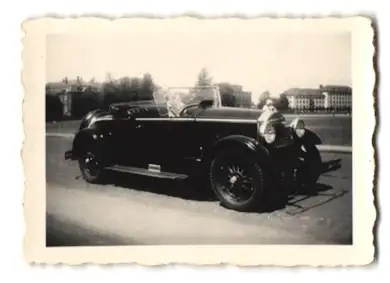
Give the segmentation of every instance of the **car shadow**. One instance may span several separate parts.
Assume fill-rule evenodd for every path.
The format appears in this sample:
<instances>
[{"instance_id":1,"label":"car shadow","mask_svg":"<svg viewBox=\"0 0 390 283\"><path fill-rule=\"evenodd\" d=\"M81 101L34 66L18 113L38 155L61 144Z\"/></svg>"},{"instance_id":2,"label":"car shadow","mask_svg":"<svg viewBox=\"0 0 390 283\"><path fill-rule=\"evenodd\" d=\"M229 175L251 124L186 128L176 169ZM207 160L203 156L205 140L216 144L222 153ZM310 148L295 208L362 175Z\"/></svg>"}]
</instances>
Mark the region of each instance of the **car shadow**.
<instances>
[{"instance_id":1,"label":"car shadow","mask_svg":"<svg viewBox=\"0 0 390 283\"><path fill-rule=\"evenodd\" d=\"M349 192L346 190L334 190L333 186L324 185L326 184L316 183L315 194L299 195L294 195L290 196L285 208L284 212L292 216L300 214L315 208L326 204L347 194ZM321 199L317 201L307 201L310 199L315 197L320 195Z\"/></svg>"},{"instance_id":2,"label":"car shadow","mask_svg":"<svg viewBox=\"0 0 390 283\"><path fill-rule=\"evenodd\" d=\"M341 168L341 159L333 159L335 160L330 160L322 163L322 174L329 173L327 172L335 171Z\"/></svg>"},{"instance_id":3,"label":"car shadow","mask_svg":"<svg viewBox=\"0 0 390 283\"><path fill-rule=\"evenodd\" d=\"M130 174L112 171L108 173L103 185L111 185L138 191L147 192L189 200L202 201L216 201L211 188L205 181L198 178L189 178L182 181L156 178L144 176Z\"/></svg>"},{"instance_id":4,"label":"car shadow","mask_svg":"<svg viewBox=\"0 0 390 283\"><path fill-rule=\"evenodd\" d=\"M271 213L278 210L283 210L287 213L291 215L295 215L325 204L346 194L349 191L335 191L333 187L329 185L317 182L315 186L307 188L301 187L296 188L295 190L289 193L286 199L280 201L276 201L265 206L260 210L255 212L262 213ZM322 163L322 171L321 175L330 172L338 170L341 168L341 159L334 159ZM304 202L317 196L322 196L321 201L308 205Z\"/></svg>"},{"instance_id":5,"label":"car shadow","mask_svg":"<svg viewBox=\"0 0 390 283\"><path fill-rule=\"evenodd\" d=\"M130 174L112 171L109 171L102 185L111 185L137 191L163 195L190 200L208 202L213 202L217 200L208 181L198 177L189 178L181 181L155 178ZM283 201L275 203L268 203L260 209L252 212L259 213L269 213L278 210L286 209L286 207L295 207L301 210L307 209L299 205L300 202L315 196L321 195L325 196L327 191L334 189L330 186L325 184L317 183L315 187L308 190L305 190L301 188L288 195L287 201ZM341 168L341 159L335 159L323 163L323 173L337 170ZM334 193L328 194L331 198L334 194Z\"/></svg>"}]
</instances>

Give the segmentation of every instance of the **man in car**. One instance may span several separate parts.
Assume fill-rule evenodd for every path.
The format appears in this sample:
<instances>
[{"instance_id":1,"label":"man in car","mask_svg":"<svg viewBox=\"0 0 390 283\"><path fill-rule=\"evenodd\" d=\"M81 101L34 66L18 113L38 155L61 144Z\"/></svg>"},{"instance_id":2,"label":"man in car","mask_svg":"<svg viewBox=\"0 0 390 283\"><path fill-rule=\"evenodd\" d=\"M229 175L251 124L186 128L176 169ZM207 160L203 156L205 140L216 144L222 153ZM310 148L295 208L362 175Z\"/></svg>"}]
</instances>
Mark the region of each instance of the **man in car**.
<instances>
[{"instance_id":1,"label":"man in car","mask_svg":"<svg viewBox=\"0 0 390 283\"><path fill-rule=\"evenodd\" d=\"M168 113L169 117L175 117L179 116L180 111L184 105L183 104L180 98L180 94L173 94L169 93L165 95L167 105Z\"/></svg>"},{"instance_id":2,"label":"man in car","mask_svg":"<svg viewBox=\"0 0 390 283\"><path fill-rule=\"evenodd\" d=\"M274 105L273 106L273 101L271 99L267 99L266 103L265 104L262 109L262 110L267 111L276 111L276 109Z\"/></svg>"}]
</instances>

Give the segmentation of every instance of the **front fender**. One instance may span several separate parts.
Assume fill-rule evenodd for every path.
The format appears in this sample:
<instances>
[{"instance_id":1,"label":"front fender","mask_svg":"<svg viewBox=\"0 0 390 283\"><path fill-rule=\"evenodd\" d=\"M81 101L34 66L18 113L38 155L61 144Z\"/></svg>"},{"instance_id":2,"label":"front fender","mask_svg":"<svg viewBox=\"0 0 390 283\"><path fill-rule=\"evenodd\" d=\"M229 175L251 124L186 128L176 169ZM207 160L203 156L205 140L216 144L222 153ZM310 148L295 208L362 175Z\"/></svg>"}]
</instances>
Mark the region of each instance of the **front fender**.
<instances>
[{"instance_id":1,"label":"front fender","mask_svg":"<svg viewBox=\"0 0 390 283\"><path fill-rule=\"evenodd\" d=\"M242 150L255 158L259 162L264 164L269 162L269 153L267 149L263 146L255 139L246 136L240 135L231 135L220 139L213 144L210 149L209 158L212 158L218 151L226 149L233 150Z\"/></svg>"}]
</instances>

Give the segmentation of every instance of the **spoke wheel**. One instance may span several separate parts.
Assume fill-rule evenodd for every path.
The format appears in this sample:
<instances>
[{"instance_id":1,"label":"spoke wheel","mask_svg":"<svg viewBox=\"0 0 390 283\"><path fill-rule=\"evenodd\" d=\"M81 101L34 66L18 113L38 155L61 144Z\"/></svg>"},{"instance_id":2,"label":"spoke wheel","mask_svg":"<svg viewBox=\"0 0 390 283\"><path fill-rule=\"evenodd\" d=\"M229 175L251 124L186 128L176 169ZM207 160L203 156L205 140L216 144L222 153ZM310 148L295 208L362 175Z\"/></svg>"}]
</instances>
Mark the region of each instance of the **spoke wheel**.
<instances>
[{"instance_id":1,"label":"spoke wheel","mask_svg":"<svg viewBox=\"0 0 390 283\"><path fill-rule=\"evenodd\" d=\"M89 182L96 182L101 178L102 172L102 166L101 161L96 154L95 154L91 152L87 152L80 158L79 162L79 166L84 179L88 181Z\"/></svg>"},{"instance_id":2,"label":"spoke wheel","mask_svg":"<svg viewBox=\"0 0 390 283\"><path fill-rule=\"evenodd\" d=\"M220 202L225 206L236 210L245 211L250 210L258 206L261 198L264 186L264 178L263 169L258 164L251 162L251 159L244 156L239 155L221 154L214 159L211 166L211 181L213 189Z\"/></svg>"},{"instance_id":3,"label":"spoke wheel","mask_svg":"<svg viewBox=\"0 0 390 283\"><path fill-rule=\"evenodd\" d=\"M254 188L253 179L250 174L250 170L243 165L238 162L230 161L221 163L219 168L220 170L216 172L216 180L217 184L220 189L222 194L236 202L244 202L249 200L254 192Z\"/></svg>"}]
</instances>

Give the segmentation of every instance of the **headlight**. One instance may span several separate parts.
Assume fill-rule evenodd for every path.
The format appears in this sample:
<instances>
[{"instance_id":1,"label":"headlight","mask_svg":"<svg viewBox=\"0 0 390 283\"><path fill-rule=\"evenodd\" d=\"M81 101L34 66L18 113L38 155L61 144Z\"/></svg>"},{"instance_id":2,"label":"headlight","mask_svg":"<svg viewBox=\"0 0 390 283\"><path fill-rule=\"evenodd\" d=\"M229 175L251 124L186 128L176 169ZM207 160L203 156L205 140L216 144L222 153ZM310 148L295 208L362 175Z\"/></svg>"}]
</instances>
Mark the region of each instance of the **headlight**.
<instances>
[{"instance_id":1,"label":"headlight","mask_svg":"<svg viewBox=\"0 0 390 283\"><path fill-rule=\"evenodd\" d=\"M293 120L290 126L295 132L297 136L297 137L302 138L304 136L305 132L305 126L304 121L299 118L297 118Z\"/></svg>"},{"instance_id":2,"label":"headlight","mask_svg":"<svg viewBox=\"0 0 390 283\"><path fill-rule=\"evenodd\" d=\"M276 137L276 132L274 127L270 124L266 122L260 125L259 130L259 132L260 134L268 144L270 144L274 142Z\"/></svg>"}]
</instances>

